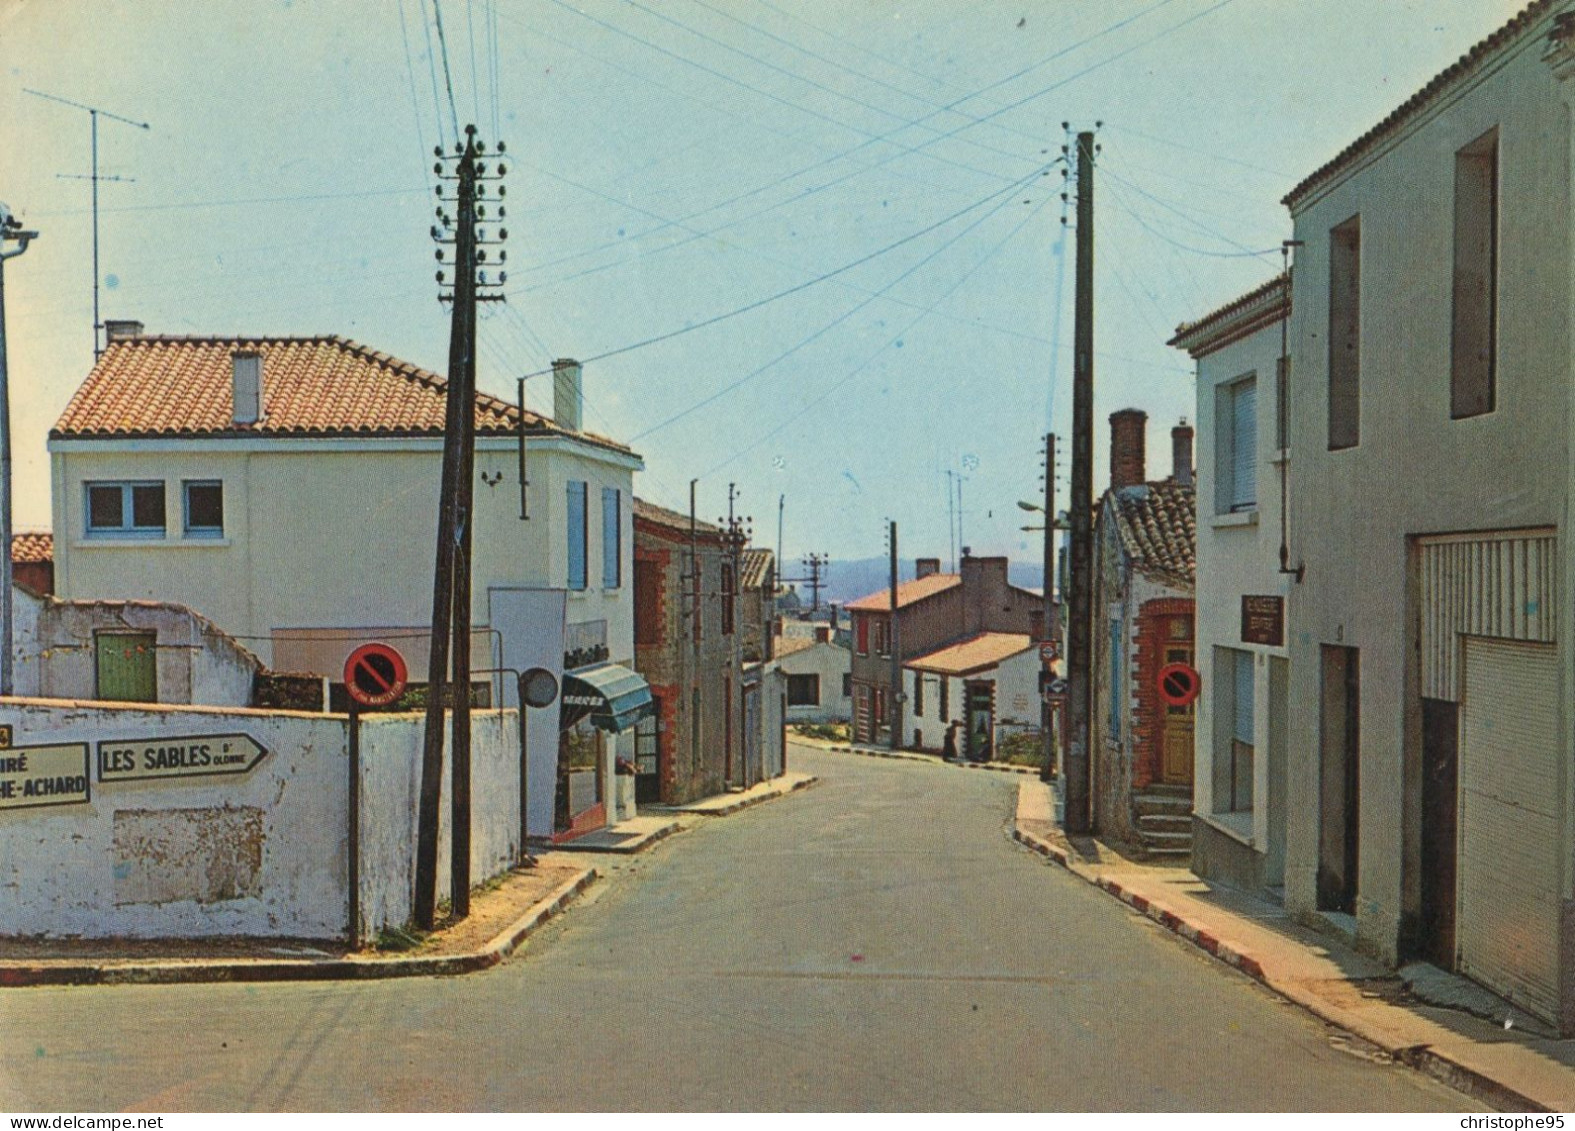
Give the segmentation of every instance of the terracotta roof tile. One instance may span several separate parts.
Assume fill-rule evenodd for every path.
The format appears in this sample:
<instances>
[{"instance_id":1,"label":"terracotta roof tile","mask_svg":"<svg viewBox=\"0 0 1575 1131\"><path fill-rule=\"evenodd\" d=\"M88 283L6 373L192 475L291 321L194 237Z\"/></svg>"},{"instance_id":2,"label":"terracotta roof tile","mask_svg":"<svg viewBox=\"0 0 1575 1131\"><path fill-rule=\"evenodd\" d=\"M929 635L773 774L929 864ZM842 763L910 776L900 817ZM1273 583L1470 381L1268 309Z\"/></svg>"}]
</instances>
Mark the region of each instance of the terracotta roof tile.
<instances>
[{"instance_id":1,"label":"terracotta roof tile","mask_svg":"<svg viewBox=\"0 0 1575 1131\"><path fill-rule=\"evenodd\" d=\"M48 563L53 561L52 532L21 532L13 535L11 551L12 561L16 563Z\"/></svg>"},{"instance_id":2,"label":"terracotta roof tile","mask_svg":"<svg viewBox=\"0 0 1575 1131\"><path fill-rule=\"evenodd\" d=\"M112 341L57 421L50 438L129 438L227 436L395 436L440 435L444 429L446 378L339 336L303 338L247 338L140 336ZM233 419L232 354L238 350L254 351L262 356L263 418L254 424L238 424ZM501 399L478 392L475 420L477 435L514 435L519 425L521 410ZM550 420L526 411L523 418L528 431L570 434ZM579 433L580 439L622 451L630 450L612 441Z\"/></svg>"},{"instance_id":3,"label":"terracotta roof tile","mask_svg":"<svg viewBox=\"0 0 1575 1131\"><path fill-rule=\"evenodd\" d=\"M687 535L691 527L689 516L652 503L636 496L633 501L633 513L635 518L671 530ZM697 518L693 526L696 532L709 538L721 534L720 528Z\"/></svg>"},{"instance_id":4,"label":"terracotta roof tile","mask_svg":"<svg viewBox=\"0 0 1575 1131\"><path fill-rule=\"evenodd\" d=\"M907 661L905 666L942 674L963 675L992 667L1032 647L1032 638L1026 634L983 632L967 639L947 646L915 659Z\"/></svg>"},{"instance_id":5,"label":"terracotta roof tile","mask_svg":"<svg viewBox=\"0 0 1575 1131\"><path fill-rule=\"evenodd\" d=\"M933 574L923 578L900 582L897 588L897 606L902 608L960 585L961 577L956 574ZM849 611L888 611L890 607L889 587L850 602L844 607Z\"/></svg>"},{"instance_id":6,"label":"terracotta roof tile","mask_svg":"<svg viewBox=\"0 0 1575 1131\"><path fill-rule=\"evenodd\" d=\"M780 658L813 648L819 642L811 637L788 637L784 636L776 638L773 649L776 658Z\"/></svg>"},{"instance_id":7,"label":"terracotta roof tile","mask_svg":"<svg viewBox=\"0 0 1575 1131\"><path fill-rule=\"evenodd\" d=\"M1202 356L1244 336L1263 326L1277 322L1289 313L1291 301L1291 278L1289 272L1283 272L1267 282L1196 320L1178 325L1173 338L1166 344L1185 349L1194 357Z\"/></svg>"},{"instance_id":8,"label":"terracotta roof tile","mask_svg":"<svg viewBox=\"0 0 1575 1131\"><path fill-rule=\"evenodd\" d=\"M751 547L743 550L741 555L740 576L739 584L741 589L748 590L760 589L766 585L774 560L774 552L767 548Z\"/></svg>"},{"instance_id":9,"label":"terracotta roof tile","mask_svg":"<svg viewBox=\"0 0 1575 1131\"><path fill-rule=\"evenodd\" d=\"M1107 513L1114 513L1122 546L1136 567L1188 588L1194 585L1196 565L1195 489L1168 480L1120 489L1107 495Z\"/></svg>"}]
</instances>

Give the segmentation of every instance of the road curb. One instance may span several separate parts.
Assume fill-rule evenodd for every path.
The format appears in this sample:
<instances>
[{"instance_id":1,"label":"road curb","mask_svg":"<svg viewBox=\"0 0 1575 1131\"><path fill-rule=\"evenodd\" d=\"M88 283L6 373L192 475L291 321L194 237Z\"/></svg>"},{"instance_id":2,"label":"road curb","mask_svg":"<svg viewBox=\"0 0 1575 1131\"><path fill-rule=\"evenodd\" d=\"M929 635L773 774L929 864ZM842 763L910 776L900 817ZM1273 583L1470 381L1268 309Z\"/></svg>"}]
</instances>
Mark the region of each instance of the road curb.
<instances>
[{"instance_id":1,"label":"road curb","mask_svg":"<svg viewBox=\"0 0 1575 1131\"><path fill-rule=\"evenodd\" d=\"M363 980L424 976L449 976L477 972L502 963L531 933L560 912L599 876L594 868L589 867L551 891L478 951L455 955L319 960L308 959L185 961L166 961L118 964L82 963L63 965L8 963L0 966L0 987L67 985L128 985Z\"/></svg>"},{"instance_id":2,"label":"road curb","mask_svg":"<svg viewBox=\"0 0 1575 1131\"><path fill-rule=\"evenodd\" d=\"M709 809L681 808L674 811L707 818L729 816L756 805L782 798L817 784L821 780L813 775L803 780L795 782L787 788L766 792L750 798L742 798L724 807Z\"/></svg>"},{"instance_id":3,"label":"road curb","mask_svg":"<svg viewBox=\"0 0 1575 1131\"><path fill-rule=\"evenodd\" d=\"M1012 839L1117 899L1180 938L1244 974L1328 1024L1333 1025L1383 1050L1390 1057L1468 1095L1501 1109L1549 1112L1556 1110L1428 1045L1401 1044L1373 1029L1353 1024L1350 1017L1336 1016L1315 997L1268 975L1260 961L1250 954L1238 950L1173 911L1131 891L1114 878L1091 874L1072 860L1070 849L1018 827L1014 821Z\"/></svg>"},{"instance_id":4,"label":"road curb","mask_svg":"<svg viewBox=\"0 0 1575 1131\"><path fill-rule=\"evenodd\" d=\"M1007 765L999 763L977 763L958 761L949 761L937 755L918 754L906 751L895 751L856 747L844 743L814 747L827 751L853 754L858 756L899 760L964 769L992 771L1006 773L1039 775L1039 768Z\"/></svg>"}]
</instances>

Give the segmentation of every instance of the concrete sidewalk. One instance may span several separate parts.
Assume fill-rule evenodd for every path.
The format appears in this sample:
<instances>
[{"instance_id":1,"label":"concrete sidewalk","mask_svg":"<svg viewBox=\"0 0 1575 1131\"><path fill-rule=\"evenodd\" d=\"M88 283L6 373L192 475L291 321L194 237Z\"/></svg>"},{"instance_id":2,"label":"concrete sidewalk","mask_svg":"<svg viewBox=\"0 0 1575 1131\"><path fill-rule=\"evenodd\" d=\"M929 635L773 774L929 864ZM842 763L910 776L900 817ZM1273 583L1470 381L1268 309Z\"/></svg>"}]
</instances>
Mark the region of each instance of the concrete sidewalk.
<instances>
[{"instance_id":1,"label":"concrete sidewalk","mask_svg":"<svg viewBox=\"0 0 1575 1131\"><path fill-rule=\"evenodd\" d=\"M1049 785L1025 781L1020 785L1013 838L1117 898L1170 931L1384 1053L1498 1107L1510 1110L1566 1111L1575 1106L1575 1042L1527 1030L1537 1023L1506 1006L1493 1021L1416 1000L1398 973L1295 921L1278 905L1198 878L1181 866L1137 863L1089 837L1070 842L1055 821L1055 803Z\"/></svg>"},{"instance_id":2,"label":"concrete sidewalk","mask_svg":"<svg viewBox=\"0 0 1575 1131\"><path fill-rule=\"evenodd\" d=\"M679 821L663 816L638 816L553 846L553 851L629 854L638 852L681 829Z\"/></svg>"},{"instance_id":3,"label":"concrete sidewalk","mask_svg":"<svg viewBox=\"0 0 1575 1131\"><path fill-rule=\"evenodd\" d=\"M500 964L534 931L565 908L598 877L596 870L544 855L534 868L517 869L472 893L471 915L464 921L442 925L426 937L409 939L406 950L366 949L355 951L340 943L256 939L130 940L0 940L0 986L87 985L351 980L452 975L475 972Z\"/></svg>"},{"instance_id":4,"label":"concrete sidewalk","mask_svg":"<svg viewBox=\"0 0 1575 1131\"><path fill-rule=\"evenodd\" d=\"M757 804L772 800L815 784L819 780L814 775L789 771L778 777L759 783L745 790L720 794L688 804L668 807L651 806L651 810L711 816L726 816Z\"/></svg>"}]
</instances>

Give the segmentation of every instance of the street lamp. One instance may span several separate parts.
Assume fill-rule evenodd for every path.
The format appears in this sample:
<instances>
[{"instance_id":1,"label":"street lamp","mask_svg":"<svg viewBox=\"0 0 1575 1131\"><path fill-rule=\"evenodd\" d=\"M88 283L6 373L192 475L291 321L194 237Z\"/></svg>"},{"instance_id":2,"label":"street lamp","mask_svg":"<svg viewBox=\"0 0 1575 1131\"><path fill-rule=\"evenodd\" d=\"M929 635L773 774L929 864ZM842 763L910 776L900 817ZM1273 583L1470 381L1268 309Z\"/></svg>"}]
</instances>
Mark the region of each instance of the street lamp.
<instances>
[{"instance_id":1,"label":"street lamp","mask_svg":"<svg viewBox=\"0 0 1575 1131\"><path fill-rule=\"evenodd\" d=\"M4 308L4 261L25 253L31 240L38 237L38 232L24 229L5 204L0 203L0 695L9 696L14 693L13 672L12 463ZM5 245L15 241L16 247L8 252Z\"/></svg>"}]
</instances>

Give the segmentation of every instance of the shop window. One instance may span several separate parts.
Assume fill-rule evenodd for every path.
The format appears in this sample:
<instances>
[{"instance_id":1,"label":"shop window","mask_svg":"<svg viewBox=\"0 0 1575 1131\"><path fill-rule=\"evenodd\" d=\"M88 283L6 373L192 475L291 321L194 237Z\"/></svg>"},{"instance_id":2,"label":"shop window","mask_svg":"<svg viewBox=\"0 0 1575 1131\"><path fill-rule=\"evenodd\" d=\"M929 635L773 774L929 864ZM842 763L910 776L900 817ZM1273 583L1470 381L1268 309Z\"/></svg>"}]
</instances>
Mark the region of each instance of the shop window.
<instances>
[{"instance_id":1,"label":"shop window","mask_svg":"<svg viewBox=\"0 0 1575 1131\"><path fill-rule=\"evenodd\" d=\"M1255 716L1254 711L1254 653L1240 649L1220 648L1216 650L1216 763L1214 775L1214 810L1220 813L1251 813L1254 807Z\"/></svg>"}]
</instances>

